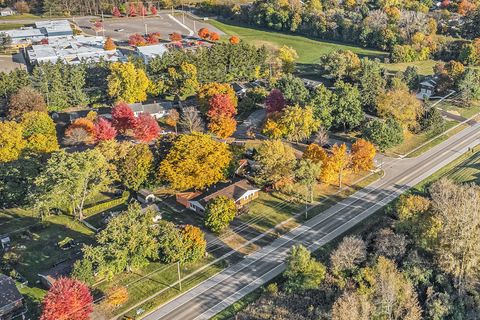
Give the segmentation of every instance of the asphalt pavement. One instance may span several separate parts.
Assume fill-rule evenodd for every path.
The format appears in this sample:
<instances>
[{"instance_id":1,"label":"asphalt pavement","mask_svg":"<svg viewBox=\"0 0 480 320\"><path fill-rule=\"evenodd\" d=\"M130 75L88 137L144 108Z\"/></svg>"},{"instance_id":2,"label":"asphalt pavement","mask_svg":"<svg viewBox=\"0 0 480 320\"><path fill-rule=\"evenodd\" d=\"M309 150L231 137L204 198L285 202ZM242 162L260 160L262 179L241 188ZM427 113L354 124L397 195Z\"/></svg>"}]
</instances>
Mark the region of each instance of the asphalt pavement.
<instances>
[{"instance_id":1,"label":"asphalt pavement","mask_svg":"<svg viewBox=\"0 0 480 320\"><path fill-rule=\"evenodd\" d=\"M384 206L406 191L478 144L480 140L480 124L475 124L433 148L417 158L403 159L386 158L383 162L384 177L335 205L256 252L246 257L240 262L227 268L215 276L205 281L162 306L143 318L148 320L167 319L197 320L210 318L244 296L281 273L285 267L284 261L291 247L296 244L303 244L313 251L340 235Z\"/></svg>"}]
</instances>

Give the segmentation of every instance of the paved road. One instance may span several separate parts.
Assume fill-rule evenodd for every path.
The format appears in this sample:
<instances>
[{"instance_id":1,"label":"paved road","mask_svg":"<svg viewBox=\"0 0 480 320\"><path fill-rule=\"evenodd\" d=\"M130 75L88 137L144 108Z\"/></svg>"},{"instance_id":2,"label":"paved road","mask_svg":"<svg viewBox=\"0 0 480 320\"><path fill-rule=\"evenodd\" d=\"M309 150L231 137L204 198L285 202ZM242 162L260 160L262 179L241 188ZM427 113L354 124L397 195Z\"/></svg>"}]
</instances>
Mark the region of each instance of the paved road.
<instances>
[{"instance_id":1,"label":"paved road","mask_svg":"<svg viewBox=\"0 0 480 320\"><path fill-rule=\"evenodd\" d=\"M480 140L480 123L466 129L417 158L411 159L388 159L384 164L385 177L377 181L308 221L303 225L277 239L273 243L246 257L240 262L229 267L220 273L187 292L164 305L144 318L149 320L164 319L174 319L191 320L208 319L269 280L280 274L284 269L284 261L292 245L301 243L305 245L311 250L315 250L343 233L394 199L407 189L413 186L458 157L472 147L478 144Z\"/></svg>"}]
</instances>

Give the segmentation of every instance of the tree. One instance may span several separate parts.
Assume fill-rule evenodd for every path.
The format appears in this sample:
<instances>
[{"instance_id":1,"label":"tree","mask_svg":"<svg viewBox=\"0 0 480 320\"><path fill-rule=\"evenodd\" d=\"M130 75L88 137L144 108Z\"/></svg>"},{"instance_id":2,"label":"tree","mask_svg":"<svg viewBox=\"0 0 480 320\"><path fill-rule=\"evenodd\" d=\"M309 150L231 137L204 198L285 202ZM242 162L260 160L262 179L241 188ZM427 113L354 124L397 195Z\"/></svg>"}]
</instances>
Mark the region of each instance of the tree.
<instances>
[{"instance_id":1,"label":"tree","mask_svg":"<svg viewBox=\"0 0 480 320\"><path fill-rule=\"evenodd\" d=\"M390 118L385 121L380 119L376 119L368 122L363 128L362 135L366 140L370 141L376 145L380 150L384 151L387 149L402 143L404 138L403 133L403 129L399 122L394 119Z\"/></svg>"},{"instance_id":2,"label":"tree","mask_svg":"<svg viewBox=\"0 0 480 320\"><path fill-rule=\"evenodd\" d=\"M17 93L12 96L9 101L8 112L9 118L14 119L18 119L25 113L33 111L46 112L47 108L45 101L43 97L39 92L32 88L28 86L20 88Z\"/></svg>"},{"instance_id":3,"label":"tree","mask_svg":"<svg viewBox=\"0 0 480 320\"><path fill-rule=\"evenodd\" d=\"M186 190L192 188L199 189L203 189L219 181L225 177L225 170L230 163L232 155L227 145L222 143L217 142L207 135L199 133L191 133L179 137L174 143L166 157L161 163L159 173L161 178L168 182L173 189L180 190Z\"/></svg>"},{"instance_id":4,"label":"tree","mask_svg":"<svg viewBox=\"0 0 480 320\"><path fill-rule=\"evenodd\" d=\"M0 35L0 49L1 51L5 51L9 48L10 48L12 44L12 40L10 36L10 35L3 33L1 34Z\"/></svg>"},{"instance_id":5,"label":"tree","mask_svg":"<svg viewBox=\"0 0 480 320\"><path fill-rule=\"evenodd\" d=\"M397 261L401 261L406 252L406 247L407 243L405 235L399 234L395 234L392 230L387 228L383 228L378 231L376 235L374 240L374 244L375 254L378 256L383 256Z\"/></svg>"},{"instance_id":6,"label":"tree","mask_svg":"<svg viewBox=\"0 0 480 320\"><path fill-rule=\"evenodd\" d=\"M150 7L150 11L152 15L157 15L158 11L158 9L154 6L153 5Z\"/></svg>"},{"instance_id":7,"label":"tree","mask_svg":"<svg viewBox=\"0 0 480 320\"><path fill-rule=\"evenodd\" d=\"M146 40L149 45L156 44L158 44L160 41L161 34L158 32L152 32L147 35Z\"/></svg>"},{"instance_id":8,"label":"tree","mask_svg":"<svg viewBox=\"0 0 480 320\"><path fill-rule=\"evenodd\" d=\"M349 320L353 319L360 320L367 320L371 319L371 315L373 307L367 296L353 292L345 291L335 302L333 306L332 313L332 320Z\"/></svg>"},{"instance_id":9,"label":"tree","mask_svg":"<svg viewBox=\"0 0 480 320\"><path fill-rule=\"evenodd\" d=\"M351 152L352 168L354 172L357 172L365 170L371 170L374 166L374 159L376 154L376 150L373 144L363 139L358 139L353 144L351 148Z\"/></svg>"},{"instance_id":10,"label":"tree","mask_svg":"<svg viewBox=\"0 0 480 320\"><path fill-rule=\"evenodd\" d=\"M147 89L150 85L150 81L146 75L144 70L136 68L134 64L130 62L123 63L119 62L110 63L110 74L107 79L108 81L108 92L109 96L114 98L118 101L125 101L126 103L141 102L147 100Z\"/></svg>"},{"instance_id":11,"label":"tree","mask_svg":"<svg viewBox=\"0 0 480 320\"><path fill-rule=\"evenodd\" d=\"M121 17L121 14L119 9L117 9L119 8L115 6L114 8L113 6L112 13L113 16L119 18L117 17Z\"/></svg>"},{"instance_id":12,"label":"tree","mask_svg":"<svg viewBox=\"0 0 480 320\"><path fill-rule=\"evenodd\" d=\"M282 67L282 71L285 73L292 73L295 71L296 61L298 59L298 55L295 49L292 48L285 45L278 50L278 59L280 60Z\"/></svg>"},{"instance_id":13,"label":"tree","mask_svg":"<svg viewBox=\"0 0 480 320\"><path fill-rule=\"evenodd\" d=\"M175 133L177 133L177 125L180 119L180 115L178 111L176 109L172 109L168 114L165 120L165 123L170 126L175 128Z\"/></svg>"},{"instance_id":14,"label":"tree","mask_svg":"<svg viewBox=\"0 0 480 320\"><path fill-rule=\"evenodd\" d=\"M160 133L160 128L156 119L151 115L147 113L140 113L136 119L135 124L134 131L134 136L136 140L143 142L149 142L157 138Z\"/></svg>"},{"instance_id":15,"label":"tree","mask_svg":"<svg viewBox=\"0 0 480 320\"><path fill-rule=\"evenodd\" d=\"M337 81L335 84L335 93L332 98L333 110L333 125L338 128L343 128L344 131L357 127L364 120L364 113L361 107L360 94L357 87L341 81Z\"/></svg>"},{"instance_id":16,"label":"tree","mask_svg":"<svg viewBox=\"0 0 480 320\"><path fill-rule=\"evenodd\" d=\"M23 1L17 1L14 6L16 10L19 14L23 14L28 13L30 12L30 8L27 2Z\"/></svg>"},{"instance_id":17,"label":"tree","mask_svg":"<svg viewBox=\"0 0 480 320\"><path fill-rule=\"evenodd\" d=\"M321 163L319 162L315 163L314 161L307 159L301 159L298 164L295 170L295 176L298 182L306 187L309 195L309 197L305 196L305 201L313 202L314 192L314 188L316 184L317 180L320 175L321 171Z\"/></svg>"},{"instance_id":18,"label":"tree","mask_svg":"<svg viewBox=\"0 0 480 320\"><path fill-rule=\"evenodd\" d=\"M87 118L78 118L69 126L65 132L65 137L66 139L75 140L72 138L76 137L72 134L76 129L80 129L83 130L86 134L85 138L81 141L75 141L75 144L83 143L90 144L94 142L95 138L95 126L92 120L91 120Z\"/></svg>"},{"instance_id":19,"label":"tree","mask_svg":"<svg viewBox=\"0 0 480 320\"><path fill-rule=\"evenodd\" d=\"M169 37L170 39L170 41L174 42L178 42L182 40L182 35L180 33L174 32L172 33L171 33Z\"/></svg>"},{"instance_id":20,"label":"tree","mask_svg":"<svg viewBox=\"0 0 480 320\"><path fill-rule=\"evenodd\" d=\"M39 320L56 320L60 319L79 320L88 319L93 311L93 298L88 287L83 283L77 280L66 278L60 278L52 284L52 285L42 302L42 313Z\"/></svg>"},{"instance_id":21,"label":"tree","mask_svg":"<svg viewBox=\"0 0 480 320\"><path fill-rule=\"evenodd\" d=\"M104 44L104 50L108 51L115 50L116 50L116 46L112 38L111 37L107 37L107 38Z\"/></svg>"},{"instance_id":22,"label":"tree","mask_svg":"<svg viewBox=\"0 0 480 320\"><path fill-rule=\"evenodd\" d=\"M360 96L362 101L362 105L367 108L366 109L374 112L376 109L376 100L379 95L384 92L386 85L386 81L383 75L383 70L379 62L380 61L373 61L367 58L361 59L361 68L358 77L359 78Z\"/></svg>"},{"instance_id":23,"label":"tree","mask_svg":"<svg viewBox=\"0 0 480 320\"><path fill-rule=\"evenodd\" d=\"M219 196L210 200L207 204L205 210L205 226L213 232L218 233L226 229L236 216L237 210L235 202L231 199L225 196Z\"/></svg>"},{"instance_id":24,"label":"tree","mask_svg":"<svg viewBox=\"0 0 480 320\"><path fill-rule=\"evenodd\" d=\"M165 84L166 84L167 92L171 95L178 100L182 100L197 93L199 86L197 74L197 69L195 65L186 62L182 62L180 66L176 68L172 67L168 68L168 77Z\"/></svg>"},{"instance_id":25,"label":"tree","mask_svg":"<svg viewBox=\"0 0 480 320\"><path fill-rule=\"evenodd\" d=\"M454 278L455 287L459 290L460 294L464 293L467 286L474 283L474 278L478 275L480 258L480 243L476 240L476 236L480 231L480 187L474 184L458 185L447 179L441 179L430 186L429 192L432 199L432 203L433 221L438 223L432 223L430 227L429 234L436 234L434 250L438 263L441 269L451 274Z\"/></svg>"},{"instance_id":26,"label":"tree","mask_svg":"<svg viewBox=\"0 0 480 320\"><path fill-rule=\"evenodd\" d=\"M311 136L314 131L318 129L318 122L314 121L313 111L311 107L307 107L303 108L297 105L293 106L289 106L284 109L281 117L279 121L280 125L284 128L283 131L287 139L293 141L298 142L307 139Z\"/></svg>"},{"instance_id":27,"label":"tree","mask_svg":"<svg viewBox=\"0 0 480 320\"><path fill-rule=\"evenodd\" d=\"M326 276L326 269L322 264L311 257L311 254L308 249L301 245L294 245L292 248L287 259L285 270L283 274L286 279L285 286L285 291L290 292L301 291L311 289L317 289Z\"/></svg>"},{"instance_id":28,"label":"tree","mask_svg":"<svg viewBox=\"0 0 480 320\"><path fill-rule=\"evenodd\" d=\"M105 302L109 308L114 308L119 306L123 304L127 301L128 301L129 296L127 287L115 285L106 290L105 297Z\"/></svg>"},{"instance_id":29,"label":"tree","mask_svg":"<svg viewBox=\"0 0 480 320\"><path fill-rule=\"evenodd\" d=\"M149 262L149 259L158 259L158 244L156 240L158 233L158 229L152 226L154 211L150 210L143 211L139 204L131 204L125 212L111 219L105 228L97 234L96 239L103 252L106 259L107 263L104 267L109 270L98 270L99 274L104 274L110 276L125 270L129 271L146 266Z\"/></svg>"},{"instance_id":30,"label":"tree","mask_svg":"<svg viewBox=\"0 0 480 320\"><path fill-rule=\"evenodd\" d=\"M398 89L391 91L379 95L377 99L377 112L380 117L387 118L391 117L396 120L406 128L410 130L418 130L418 119L424 114L424 109L420 101L412 94L406 90Z\"/></svg>"},{"instance_id":31,"label":"tree","mask_svg":"<svg viewBox=\"0 0 480 320\"><path fill-rule=\"evenodd\" d=\"M85 128L81 127L73 127L68 130L65 135L63 139L63 143L68 146L79 145L79 144L88 143L86 142L91 143L92 139L92 136Z\"/></svg>"},{"instance_id":32,"label":"tree","mask_svg":"<svg viewBox=\"0 0 480 320\"><path fill-rule=\"evenodd\" d=\"M202 132L203 130L203 121L200 116L199 111L194 107L188 107L183 110L180 123L181 127L182 127L187 131L191 133L194 132Z\"/></svg>"},{"instance_id":33,"label":"tree","mask_svg":"<svg viewBox=\"0 0 480 320\"><path fill-rule=\"evenodd\" d=\"M44 170L35 180L36 192L34 196L38 199L35 205L36 212L41 216L48 215L52 208L56 208L69 212L76 218L83 220L83 209L86 202L101 191L105 190L111 181L109 171L109 165L103 155L98 150L94 149L89 151L68 153L64 151L53 153L48 160Z\"/></svg>"},{"instance_id":34,"label":"tree","mask_svg":"<svg viewBox=\"0 0 480 320\"><path fill-rule=\"evenodd\" d=\"M153 155L147 144L139 143L141 144L135 144L130 147L124 157L120 158L117 162L117 170L121 183L128 188L134 190L138 190L141 185L145 182L153 166Z\"/></svg>"},{"instance_id":35,"label":"tree","mask_svg":"<svg viewBox=\"0 0 480 320\"><path fill-rule=\"evenodd\" d=\"M269 94L266 99L265 103L267 107L267 111L268 113L279 112L283 110L285 108L286 104L285 98L283 96L282 92L278 89L273 89Z\"/></svg>"},{"instance_id":36,"label":"tree","mask_svg":"<svg viewBox=\"0 0 480 320\"><path fill-rule=\"evenodd\" d=\"M126 133L127 131L132 129L135 127L136 121L135 116L133 112L129 106L125 102L120 102L112 108L112 123L116 130L122 133Z\"/></svg>"},{"instance_id":37,"label":"tree","mask_svg":"<svg viewBox=\"0 0 480 320\"><path fill-rule=\"evenodd\" d=\"M315 163L322 163L322 165L326 161L328 156L327 153L324 148L314 143L313 143L309 145L308 145L305 151L302 156L303 159L307 159L312 161Z\"/></svg>"},{"instance_id":38,"label":"tree","mask_svg":"<svg viewBox=\"0 0 480 320\"><path fill-rule=\"evenodd\" d=\"M360 238L355 236L348 236L343 238L341 242L335 250L331 253L330 257L330 261L332 269L336 273L340 273L346 271L352 270L358 267L360 263L364 262L367 257L366 243Z\"/></svg>"},{"instance_id":39,"label":"tree","mask_svg":"<svg viewBox=\"0 0 480 320\"><path fill-rule=\"evenodd\" d=\"M185 255L185 248L183 242L183 238L180 230L171 222L163 220L159 222L158 227L159 230L157 240L159 247L159 255L160 261L166 263L183 262Z\"/></svg>"},{"instance_id":40,"label":"tree","mask_svg":"<svg viewBox=\"0 0 480 320\"><path fill-rule=\"evenodd\" d=\"M476 69L468 68L460 80L458 84L458 88L460 92L460 96L464 101L469 102L473 100L480 100L480 71Z\"/></svg>"},{"instance_id":41,"label":"tree","mask_svg":"<svg viewBox=\"0 0 480 320\"><path fill-rule=\"evenodd\" d=\"M210 32L209 36L209 40L215 42L220 40L220 35L218 33L214 32Z\"/></svg>"},{"instance_id":42,"label":"tree","mask_svg":"<svg viewBox=\"0 0 480 320\"><path fill-rule=\"evenodd\" d=\"M324 165L322 173L322 179L324 182L331 183L337 180L339 188L342 188L342 182L344 174L347 172L348 168L351 163L351 157L347 152L347 148L345 144L338 146L336 143L332 148L331 153Z\"/></svg>"},{"instance_id":43,"label":"tree","mask_svg":"<svg viewBox=\"0 0 480 320\"><path fill-rule=\"evenodd\" d=\"M304 105L309 95L308 89L305 86L303 80L291 74L287 74L280 78L277 82L275 87L280 90L287 101L291 104L297 104Z\"/></svg>"},{"instance_id":44,"label":"tree","mask_svg":"<svg viewBox=\"0 0 480 320\"><path fill-rule=\"evenodd\" d=\"M198 32L198 36L203 39L208 39L210 34L210 31L206 28L201 28Z\"/></svg>"},{"instance_id":45,"label":"tree","mask_svg":"<svg viewBox=\"0 0 480 320\"><path fill-rule=\"evenodd\" d=\"M230 101L229 106L231 105L236 110L238 104L238 100L234 90L231 85L227 83L222 83L212 82L210 83L206 83L200 86L199 90L197 95L201 112L207 113L211 105L210 103L212 98L217 95L225 95L229 97Z\"/></svg>"},{"instance_id":46,"label":"tree","mask_svg":"<svg viewBox=\"0 0 480 320\"><path fill-rule=\"evenodd\" d=\"M131 17L135 17L137 14L137 10L134 3L131 3L129 7L129 11L128 9L129 14L127 14Z\"/></svg>"},{"instance_id":47,"label":"tree","mask_svg":"<svg viewBox=\"0 0 480 320\"><path fill-rule=\"evenodd\" d=\"M222 116L229 117L233 117L237 112L236 107L232 101L231 97L226 94L216 94L210 98L209 103L209 109L207 115L210 119L215 118Z\"/></svg>"},{"instance_id":48,"label":"tree","mask_svg":"<svg viewBox=\"0 0 480 320\"><path fill-rule=\"evenodd\" d=\"M332 103L333 93L322 84L317 86L314 91L311 95L308 101L307 105L312 106L315 120L318 121L323 128L328 129L332 126L333 118L333 107Z\"/></svg>"},{"instance_id":49,"label":"tree","mask_svg":"<svg viewBox=\"0 0 480 320\"><path fill-rule=\"evenodd\" d=\"M239 44L240 42L240 38L237 36L232 36L229 38L229 42L233 45Z\"/></svg>"},{"instance_id":50,"label":"tree","mask_svg":"<svg viewBox=\"0 0 480 320\"><path fill-rule=\"evenodd\" d=\"M208 126L210 132L211 132L221 139L225 139L233 135L236 130L236 124L237 124L236 120L232 117L224 115L220 115L214 117L210 119Z\"/></svg>"},{"instance_id":51,"label":"tree","mask_svg":"<svg viewBox=\"0 0 480 320\"><path fill-rule=\"evenodd\" d=\"M107 140L111 140L115 138L117 134L117 131L110 121L109 121L102 117L100 117L95 123L94 129L95 133L95 140L97 143L103 141Z\"/></svg>"},{"instance_id":52,"label":"tree","mask_svg":"<svg viewBox=\"0 0 480 320\"><path fill-rule=\"evenodd\" d=\"M138 46L136 47L144 46L147 44L147 40L141 35L137 33L129 36L129 40L128 42L130 46Z\"/></svg>"},{"instance_id":53,"label":"tree","mask_svg":"<svg viewBox=\"0 0 480 320\"><path fill-rule=\"evenodd\" d=\"M255 158L258 164L258 170L256 173L256 178L259 183L263 185L272 185L276 188L280 187L283 184L292 180L296 159L293 148L279 140L267 141L269 140L263 142L258 149Z\"/></svg>"},{"instance_id":54,"label":"tree","mask_svg":"<svg viewBox=\"0 0 480 320\"><path fill-rule=\"evenodd\" d=\"M200 228L187 224L182 228L181 233L182 240L184 251L184 256L181 262L193 262L197 261L205 256L206 252L206 242L204 234Z\"/></svg>"},{"instance_id":55,"label":"tree","mask_svg":"<svg viewBox=\"0 0 480 320\"><path fill-rule=\"evenodd\" d=\"M23 138L23 126L13 121L0 121L0 163L6 162L13 161L19 158L21 153L26 146L26 142Z\"/></svg>"},{"instance_id":56,"label":"tree","mask_svg":"<svg viewBox=\"0 0 480 320\"><path fill-rule=\"evenodd\" d=\"M323 70L324 74L332 77L336 80L344 80L349 79L351 80L356 78L357 74L361 67L361 62L359 58L356 54L349 50L336 50L320 58L320 64Z\"/></svg>"},{"instance_id":57,"label":"tree","mask_svg":"<svg viewBox=\"0 0 480 320\"><path fill-rule=\"evenodd\" d=\"M53 121L46 112L31 111L22 116L21 123L23 130L23 136L26 140L26 149L38 153L49 153L59 149L57 138L55 125Z\"/></svg>"}]
</instances>

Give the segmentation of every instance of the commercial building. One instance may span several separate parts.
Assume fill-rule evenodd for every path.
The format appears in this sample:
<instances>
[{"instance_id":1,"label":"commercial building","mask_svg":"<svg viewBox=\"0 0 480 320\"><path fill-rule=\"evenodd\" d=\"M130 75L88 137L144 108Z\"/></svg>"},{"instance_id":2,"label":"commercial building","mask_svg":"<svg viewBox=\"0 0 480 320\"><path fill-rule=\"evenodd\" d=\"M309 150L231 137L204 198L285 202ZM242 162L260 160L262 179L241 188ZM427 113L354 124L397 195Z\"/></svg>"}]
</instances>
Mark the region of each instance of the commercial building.
<instances>
[{"instance_id":1,"label":"commercial building","mask_svg":"<svg viewBox=\"0 0 480 320\"><path fill-rule=\"evenodd\" d=\"M23 27L19 29L5 30L0 33L2 33L9 36L12 40L12 45L16 47L25 47L30 45L34 43L38 43L48 38L49 39L57 37L73 37L73 31L70 24L67 20L55 20L53 21L40 21L35 23L35 27Z\"/></svg>"},{"instance_id":2,"label":"commercial building","mask_svg":"<svg viewBox=\"0 0 480 320\"><path fill-rule=\"evenodd\" d=\"M149 61L156 57L161 57L165 53L168 51L168 47L164 44L158 44L154 45L142 46L136 47L136 52L139 57L148 65Z\"/></svg>"},{"instance_id":3,"label":"commercial building","mask_svg":"<svg viewBox=\"0 0 480 320\"><path fill-rule=\"evenodd\" d=\"M47 62L55 62L59 60L63 61L69 64L76 64L83 61L88 62L97 62L101 60L114 62L117 61L125 61L126 59L120 51L116 50L105 50L104 45L105 39L102 37L73 36L71 37L56 37L48 38L48 44L43 44L33 45L26 51L28 60L32 64L39 64Z\"/></svg>"}]
</instances>

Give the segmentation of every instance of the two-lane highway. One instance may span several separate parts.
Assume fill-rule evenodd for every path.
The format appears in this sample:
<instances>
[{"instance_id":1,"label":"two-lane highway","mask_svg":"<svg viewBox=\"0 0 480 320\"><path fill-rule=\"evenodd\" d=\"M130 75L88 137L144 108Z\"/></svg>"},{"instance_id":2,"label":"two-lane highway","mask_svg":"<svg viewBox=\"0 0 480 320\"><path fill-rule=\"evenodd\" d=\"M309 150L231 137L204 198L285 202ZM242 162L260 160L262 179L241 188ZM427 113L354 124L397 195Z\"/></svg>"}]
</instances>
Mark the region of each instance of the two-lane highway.
<instances>
[{"instance_id":1,"label":"two-lane highway","mask_svg":"<svg viewBox=\"0 0 480 320\"><path fill-rule=\"evenodd\" d=\"M390 159L384 166L385 173L384 177L335 205L256 252L246 257L240 262L227 268L215 276L205 281L151 313L144 318L149 320L166 319L177 320L208 319L269 280L280 274L285 267L284 262L291 247L296 244L302 243L313 251L340 235L393 200L406 190L423 180L471 148L478 144L480 136L480 124L476 124L454 136L417 158L411 159Z\"/></svg>"}]
</instances>

